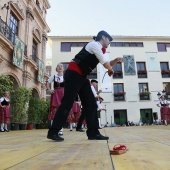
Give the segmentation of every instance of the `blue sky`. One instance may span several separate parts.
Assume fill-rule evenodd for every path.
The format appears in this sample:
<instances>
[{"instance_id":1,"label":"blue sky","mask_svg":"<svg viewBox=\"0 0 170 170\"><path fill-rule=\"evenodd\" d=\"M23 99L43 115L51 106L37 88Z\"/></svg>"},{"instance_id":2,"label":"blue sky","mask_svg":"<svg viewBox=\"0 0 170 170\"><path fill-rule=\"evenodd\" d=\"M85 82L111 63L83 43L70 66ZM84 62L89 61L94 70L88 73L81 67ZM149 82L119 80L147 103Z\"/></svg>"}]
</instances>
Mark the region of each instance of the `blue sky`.
<instances>
[{"instance_id":1,"label":"blue sky","mask_svg":"<svg viewBox=\"0 0 170 170\"><path fill-rule=\"evenodd\" d=\"M50 27L51 31L48 35L53 36L86 35L95 35L101 30L105 30L112 35L127 35L150 36L170 36L170 0L102 0L104 1L98 0L49 0L51 7L47 12L47 22Z\"/></svg>"}]
</instances>

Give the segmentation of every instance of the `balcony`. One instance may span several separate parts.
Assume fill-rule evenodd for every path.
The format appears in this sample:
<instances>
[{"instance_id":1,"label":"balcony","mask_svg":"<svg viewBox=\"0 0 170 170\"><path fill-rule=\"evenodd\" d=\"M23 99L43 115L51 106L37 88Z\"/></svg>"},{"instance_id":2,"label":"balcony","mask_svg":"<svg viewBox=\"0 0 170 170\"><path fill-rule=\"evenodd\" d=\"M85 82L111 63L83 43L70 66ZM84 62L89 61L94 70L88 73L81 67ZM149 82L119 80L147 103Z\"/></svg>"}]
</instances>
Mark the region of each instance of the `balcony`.
<instances>
[{"instance_id":1,"label":"balcony","mask_svg":"<svg viewBox=\"0 0 170 170\"><path fill-rule=\"evenodd\" d=\"M139 94L140 100L150 100L150 92L140 92Z\"/></svg>"},{"instance_id":2,"label":"balcony","mask_svg":"<svg viewBox=\"0 0 170 170\"><path fill-rule=\"evenodd\" d=\"M138 70L138 78L147 78L147 70Z\"/></svg>"},{"instance_id":3,"label":"balcony","mask_svg":"<svg viewBox=\"0 0 170 170\"><path fill-rule=\"evenodd\" d=\"M7 39L11 42L14 47L15 43L15 37L17 37L17 35L15 35L15 34L10 27L6 25L6 24L1 18L0 16L0 33ZM27 54L27 46L25 45L24 55L26 56ZM20 39L19 36L18 38Z\"/></svg>"},{"instance_id":4,"label":"balcony","mask_svg":"<svg viewBox=\"0 0 170 170\"><path fill-rule=\"evenodd\" d=\"M161 70L162 78L169 78L170 76L170 70Z\"/></svg>"},{"instance_id":5,"label":"balcony","mask_svg":"<svg viewBox=\"0 0 170 170\"><path fill-rule=\"evenodd\" d=\"M36 63L37 66L39 63L39 61L43 62L35 55L31 55L31 59Z\"/></svg>"},{"instance_id":6,"label":"balcony","mask_svg":"<svg viewBox=\"0 0 170 170\"><path fill-rule=\"evenodd\" d=\"M118 92L114 93L114 101L125 101L125 96L126 92Z\"/></svg>"},{"instance_id":7,"label":"balcony","mask_svg":"<svg viewBox=\"0 0 170 170\"><path fill-rule=\"evenodd\" d=\"M114 72L113 79L122 78L123 78L123 74L121 70L115 70Z\"/></svg>"}]
</instances>

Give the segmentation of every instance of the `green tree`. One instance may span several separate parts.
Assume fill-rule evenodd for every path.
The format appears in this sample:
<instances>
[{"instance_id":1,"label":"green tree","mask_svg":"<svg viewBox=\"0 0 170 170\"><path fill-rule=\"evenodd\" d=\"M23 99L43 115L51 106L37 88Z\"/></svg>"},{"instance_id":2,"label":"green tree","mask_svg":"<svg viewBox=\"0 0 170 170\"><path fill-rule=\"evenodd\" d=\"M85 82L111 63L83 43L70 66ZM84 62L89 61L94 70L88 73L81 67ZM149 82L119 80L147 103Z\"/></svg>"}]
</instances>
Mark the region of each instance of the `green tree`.
<instances>
[{"instance_id":1,"label":"green tree","mask_svg":"<svg viewBox=\"0 0 170 170\"><path fill-rule=\"evenodd\" d=\"M14 123L26 123L27 121L27 117L28 103L32 93L32 90L25 87L20 87L16 89L11 93L11 111L12 109L11 118L11 122Z\"/></svg>"},{"instance_id":2,"label":"green tree","mask_svg":"<svg viewBox=\"0 0 170 170\"><path fill-rule=\"evenodd\" d=\"M8 75L0 75L0 96L3 96L3 93L6 91L8 91L10 94L13 90L13 82Z\"/></svg>"}]
</instances>

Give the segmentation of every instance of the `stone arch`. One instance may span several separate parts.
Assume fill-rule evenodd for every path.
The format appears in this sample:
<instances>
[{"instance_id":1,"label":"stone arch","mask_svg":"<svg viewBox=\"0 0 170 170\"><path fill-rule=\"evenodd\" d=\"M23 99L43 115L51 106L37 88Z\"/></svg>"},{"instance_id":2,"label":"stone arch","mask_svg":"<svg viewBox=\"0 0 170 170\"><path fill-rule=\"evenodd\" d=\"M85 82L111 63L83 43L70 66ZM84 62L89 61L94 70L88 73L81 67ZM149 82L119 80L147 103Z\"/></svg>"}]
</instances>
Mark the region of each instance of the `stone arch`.
<instances>
[{"instance_id":1,"label":"stone arch","mask_svg":"<svg viewBox=\"0 0 170 170\"><path fill-rule=\"evenodd\" d=\"M13 88L16 89L21 86L21 84L18 78L15 74L11 73L6 73L6 75L8 75L13 82Z\"/></svg>"},{"instance_id":2,"label":"stone arch","mask_svg":"<svg viewBox=\"0 0 170 170\"><path fill-rule=\"evenodd\" d=\"M33 88L32 89L32 96L35 98L40 98L40 94L39 90L35 87Z\"/></svg>"}]
</instances>

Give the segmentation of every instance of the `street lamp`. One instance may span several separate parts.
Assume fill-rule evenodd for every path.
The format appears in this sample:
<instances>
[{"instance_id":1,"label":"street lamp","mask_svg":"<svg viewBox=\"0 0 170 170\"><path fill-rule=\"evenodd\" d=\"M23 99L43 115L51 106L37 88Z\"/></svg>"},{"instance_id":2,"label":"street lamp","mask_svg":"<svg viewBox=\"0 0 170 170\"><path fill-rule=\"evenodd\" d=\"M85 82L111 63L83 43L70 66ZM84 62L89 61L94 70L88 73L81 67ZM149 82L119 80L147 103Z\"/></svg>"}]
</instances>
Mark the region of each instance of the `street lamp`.
<instances>
[{"instance_id":1,"label":"street lamp","mask_svg":"<svg viewBox=\"0 0 170 170\"><path fill-rule=\"evenodd\" d=\"M161 94L159 91L157 95L158 97L159 98L160 98Z\"/></svg>"},{"instance_id":2,"label":"street lamp","mask_svg":"<svg viewBox=\"0 0 170 170\"><path fill-rule=\"evenodd\" d=\"M10 8L10 2L11 2L10 0L7 4L3 4L5 5L0 9L4 9L4 7L7 11L6 18L6 26L7 24L8 12Z\"/></svg>"},{"instance_id":3,"label":"street lamp","mask_svg":"<svg viewBox=\"0 0 170 170\"><path fill-rule=\"evenodd\" d=\"M166 93L166 92L163 88L162 95L165 95Z\"/></svg>"}]
</instances>

